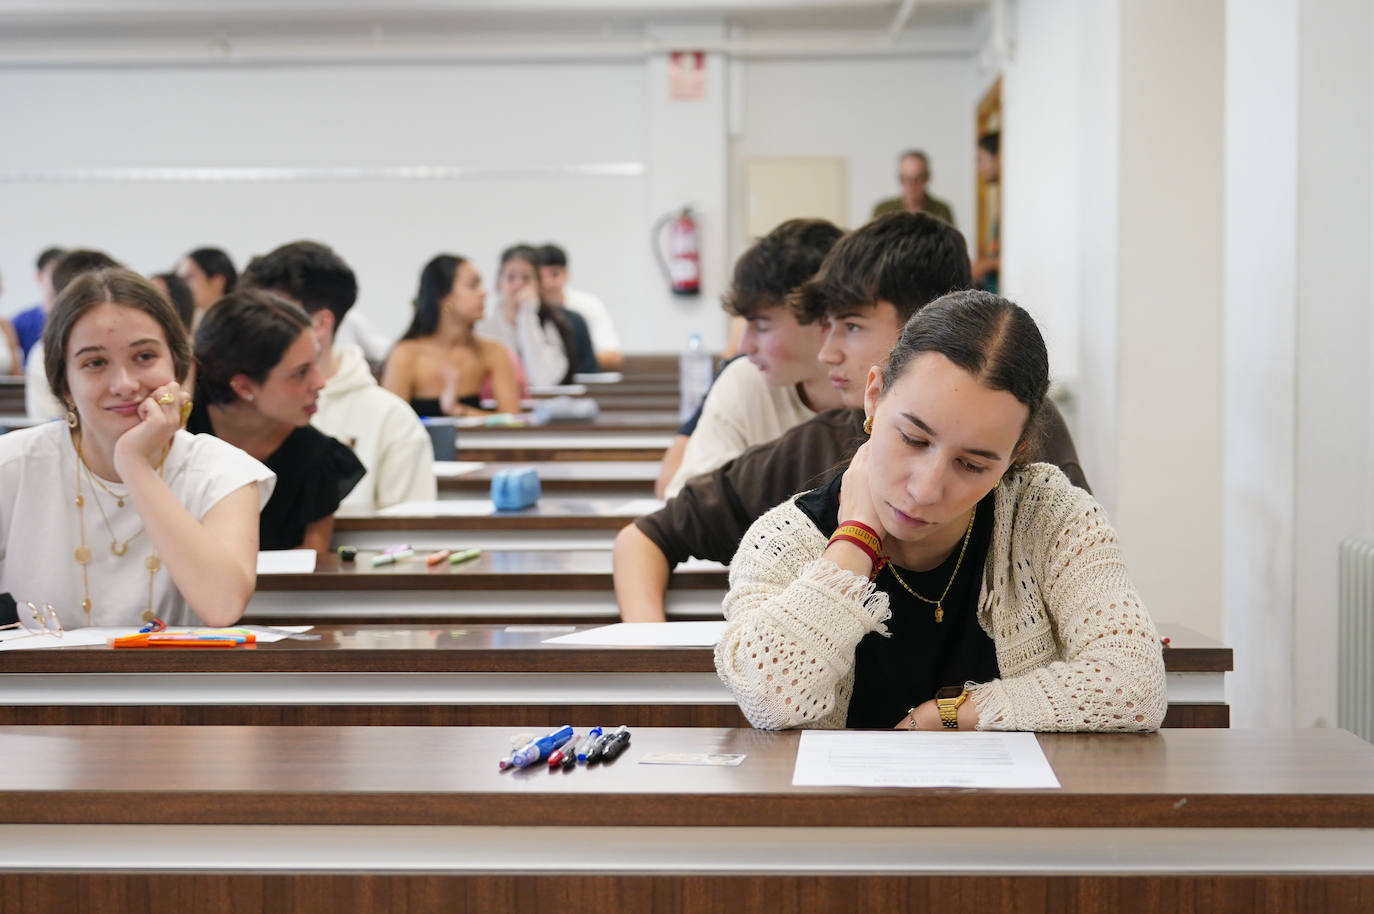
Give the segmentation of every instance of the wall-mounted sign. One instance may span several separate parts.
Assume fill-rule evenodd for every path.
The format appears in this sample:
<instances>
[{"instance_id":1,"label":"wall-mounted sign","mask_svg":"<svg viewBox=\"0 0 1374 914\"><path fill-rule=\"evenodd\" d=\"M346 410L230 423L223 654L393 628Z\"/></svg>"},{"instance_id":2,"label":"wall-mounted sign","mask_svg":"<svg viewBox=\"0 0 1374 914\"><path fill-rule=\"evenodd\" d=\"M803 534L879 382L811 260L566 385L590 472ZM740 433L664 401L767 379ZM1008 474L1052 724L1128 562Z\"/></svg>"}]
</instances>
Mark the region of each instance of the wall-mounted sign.
<instances>
[{"instance_id":1,"label":"wall-mounted sign","mask_svg":"<svg viewBox=\"0 0 1374 914\"><path fill-rule=\"evenodd\" d=\"M669 65L670 97L675 100L690 99L700 99L705 96L706 86L705 53L701 51L675 51L670 54Z\"/></svg>"}]
</instances>

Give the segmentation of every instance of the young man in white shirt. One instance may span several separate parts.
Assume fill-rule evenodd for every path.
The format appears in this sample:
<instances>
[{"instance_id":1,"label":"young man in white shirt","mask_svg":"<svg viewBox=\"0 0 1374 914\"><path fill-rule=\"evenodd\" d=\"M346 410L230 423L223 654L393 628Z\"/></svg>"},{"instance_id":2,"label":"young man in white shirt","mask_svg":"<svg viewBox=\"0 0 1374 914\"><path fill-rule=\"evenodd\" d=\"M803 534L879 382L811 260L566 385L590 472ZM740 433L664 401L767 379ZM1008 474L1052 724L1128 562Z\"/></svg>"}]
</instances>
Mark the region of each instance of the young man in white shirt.
<instances>
[{"instance_id":1,"label":"young man in white shirt","mask_svg":"<svg viewBox=\"0 0 1374 914\"><path fill-rule=\"evenodd\" d=\"M251 261L240 280L240 287L268 290L297 302L310 316L321 347L321 371L326 380L311 424L350 447L368 471L340 505L340 513L364 514L405 501L428 501L437 498L431 438L407 402L379 386L358 346L336 344L335 332L357 298L357 282L351 269L331 248L316 242L298 240Z\"/></svg>"},{"instance_id":2,"label":"young man in white shirt","mask_svg":"<svg viewBox=\"0 0 1374 914\"><path fill-rule=\"evenodd\" d=\"M606 305L598 296L567 286L568 264L566 252L559 246L550 243L538 248L540 281L545 302L576 312L585 320L591 337L597 363L603 370L612 371L620 369L625 364L620 342Z\"/></svg>"},{"instance_id":3,"label":"young man in white shirt","mask_svg":"<svg viewBox=\"0 0 1374 914\"><path fill-rule=\"evenodd\" d=\"M801 321L787 303L790 292L812 277L843 232L831 223L816 219L795 219L784 222L754 244L736 262L731 289L721 304L728 313L744 318L747 324L739 343L741 358L727 365L717 377L705 401L700 418L687 443L681 462L666 487L665 496L674 497L690 477L715 469L753 445L768 442L821 411L843 405L817 357L825 337L825 320Z\"/></svg>"}]
</instances>

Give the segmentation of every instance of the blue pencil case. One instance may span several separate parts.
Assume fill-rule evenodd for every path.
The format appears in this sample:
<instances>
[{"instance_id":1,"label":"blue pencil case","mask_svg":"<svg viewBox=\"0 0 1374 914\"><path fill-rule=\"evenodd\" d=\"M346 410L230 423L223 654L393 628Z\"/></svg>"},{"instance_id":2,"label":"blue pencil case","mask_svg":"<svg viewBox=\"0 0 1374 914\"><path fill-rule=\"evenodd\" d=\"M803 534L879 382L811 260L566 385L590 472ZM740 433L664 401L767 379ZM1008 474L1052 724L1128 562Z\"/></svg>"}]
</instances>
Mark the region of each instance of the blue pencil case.
<instances>
[{"instance_id":1,"label":"blue pencil case","mask_svg":"<svg viewBox=\"0 0 1374 914\"><path fill-rule=\"evenodd\" d=\"M491 481L491 499L495 508L502 511L518 510L530 507L538 501L541 491L539 478L536 470L532 467L496 471Z\"/></svg>"}]
</instances>

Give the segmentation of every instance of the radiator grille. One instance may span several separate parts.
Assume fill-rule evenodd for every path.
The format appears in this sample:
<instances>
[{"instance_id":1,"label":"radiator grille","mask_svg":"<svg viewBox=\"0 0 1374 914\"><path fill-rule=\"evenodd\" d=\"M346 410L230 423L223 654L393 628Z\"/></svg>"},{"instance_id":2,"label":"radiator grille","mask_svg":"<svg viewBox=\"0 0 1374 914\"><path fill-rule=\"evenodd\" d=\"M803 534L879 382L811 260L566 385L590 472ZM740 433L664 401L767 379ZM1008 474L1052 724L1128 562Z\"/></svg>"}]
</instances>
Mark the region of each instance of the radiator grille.
<instances>
[{"instance_id":1,"label":"radiator grille","mask_svg":"<svg viewBox=\"0 0 1374 914\"><path fill-rule=\"evenodd\" d=\"M1347 538L1339 546L1339 592L1338 725L1374 743L1374 543L1358 538Z\"/></svg>"}]
</instances>

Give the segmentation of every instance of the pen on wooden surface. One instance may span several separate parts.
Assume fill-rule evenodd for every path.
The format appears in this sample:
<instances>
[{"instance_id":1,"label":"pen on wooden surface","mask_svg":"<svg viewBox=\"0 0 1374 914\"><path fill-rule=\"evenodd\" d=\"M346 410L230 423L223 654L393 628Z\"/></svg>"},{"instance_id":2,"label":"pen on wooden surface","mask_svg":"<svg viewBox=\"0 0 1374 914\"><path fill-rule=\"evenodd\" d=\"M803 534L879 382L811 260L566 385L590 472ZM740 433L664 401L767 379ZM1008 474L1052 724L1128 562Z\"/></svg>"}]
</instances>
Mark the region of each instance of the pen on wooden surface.
<instances>
[{"instance_id":1,"label":"pen on wooden surface","mask_svg":"<svg viewBox=\"0 0 1374 914\"><path fill-rule=\"evenodd\" d=\"M426 558L426 565L433 566L438 564L448 558L451 554L451 550L443 549L429 554Z\"/></svg>"},{"instance_id":2,"label":"pen on wooden surface","mask_svg":"<svg viewBox=\"0 0 1374 914\"><path fill-rule=\"evenodd\" d=\"M474 559L481 555L481 548L471 548L452 553L448 558L449 564L454 565Z\"/></svg>"}]
</instances>

